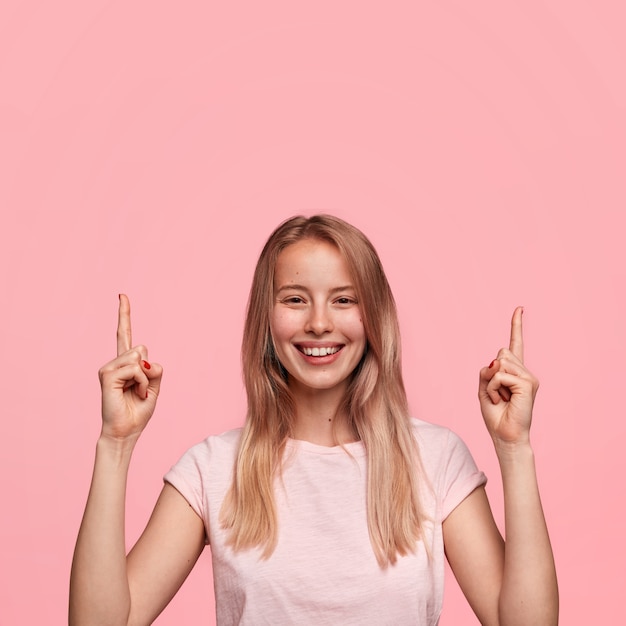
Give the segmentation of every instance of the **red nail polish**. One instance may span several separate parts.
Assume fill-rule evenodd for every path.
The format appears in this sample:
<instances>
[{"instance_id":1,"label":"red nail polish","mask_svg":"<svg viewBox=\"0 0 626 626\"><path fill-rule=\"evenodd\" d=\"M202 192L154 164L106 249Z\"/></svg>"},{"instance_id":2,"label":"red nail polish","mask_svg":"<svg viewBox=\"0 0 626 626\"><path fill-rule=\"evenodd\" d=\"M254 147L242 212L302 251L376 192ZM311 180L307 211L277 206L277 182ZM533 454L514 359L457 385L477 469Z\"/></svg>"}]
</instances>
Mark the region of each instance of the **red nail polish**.
<instances>
[{"instance_id":1,"label":"red nail polish","mask_svg":"<svg viewBox=\"0 0 626 626\"><path fill-rule=\"evenodd\" d=\"M151 368L151 367L150 363L144 360L142 360L142 363L145 369L150 370Z\"/></svg>"},{"instance_id":2,"label":"red nail polish","mask_svg":"<svg viewBox=\"0 0 626 626\"><path fill-rule=\"evenodd\" d=\"M493 360L488 367L489 367L490 370L493 366L495 362L495 360Z\"/></svg>"}]
</instances>

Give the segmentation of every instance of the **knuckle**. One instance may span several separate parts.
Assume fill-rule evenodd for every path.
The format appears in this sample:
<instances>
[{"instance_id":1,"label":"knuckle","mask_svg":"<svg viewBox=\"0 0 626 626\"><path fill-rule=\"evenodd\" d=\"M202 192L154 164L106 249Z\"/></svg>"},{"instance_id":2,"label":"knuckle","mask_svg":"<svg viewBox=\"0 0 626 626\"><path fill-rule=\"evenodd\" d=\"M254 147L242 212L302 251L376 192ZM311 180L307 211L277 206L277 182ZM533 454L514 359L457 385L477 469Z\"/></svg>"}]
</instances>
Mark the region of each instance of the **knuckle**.
<instances>
[{"instance_id":1,"label":"knuckle","mask_svg":"<svg viewBox=\"0 0 626 626\"><path fill-rule=\"evenodd\" d=\"M99 382L102 387L110 386L111 382L113 379L113 373L110 369L106 368L101 368L98 373Z\"/></svg>"},{"instance_id":2,"label":"knuckle","mask_svg":"<svg viewBox=\"0 0 626 626\"><path fill-rule=\"evenodd\" d=\"M104 365L98 370L98 376L100 380L102 380L111 372L113 368L110 361Z\"/></svg>"}]
</instances>

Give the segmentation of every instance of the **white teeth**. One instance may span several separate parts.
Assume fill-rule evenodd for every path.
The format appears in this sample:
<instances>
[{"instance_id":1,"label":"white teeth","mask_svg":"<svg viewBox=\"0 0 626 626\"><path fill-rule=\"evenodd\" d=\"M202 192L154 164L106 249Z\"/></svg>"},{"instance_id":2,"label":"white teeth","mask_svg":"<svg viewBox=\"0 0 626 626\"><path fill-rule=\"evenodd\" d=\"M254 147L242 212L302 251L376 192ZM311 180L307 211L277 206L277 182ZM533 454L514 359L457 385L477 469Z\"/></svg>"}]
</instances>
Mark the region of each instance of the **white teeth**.
<instances>
[{"instance_id":1,"label":"white teeth","mask_svg":"<svg viewBox=\"0 0 626 626\"><path fill-rule=\"evenodd\" d=\"M316 348L318 347L313 348L303 347L302 350L305 355L312 356L325 356L333 354L337 352L340 348L335 346L336 347L326 347Z\"/></svg>"}]
</instances>

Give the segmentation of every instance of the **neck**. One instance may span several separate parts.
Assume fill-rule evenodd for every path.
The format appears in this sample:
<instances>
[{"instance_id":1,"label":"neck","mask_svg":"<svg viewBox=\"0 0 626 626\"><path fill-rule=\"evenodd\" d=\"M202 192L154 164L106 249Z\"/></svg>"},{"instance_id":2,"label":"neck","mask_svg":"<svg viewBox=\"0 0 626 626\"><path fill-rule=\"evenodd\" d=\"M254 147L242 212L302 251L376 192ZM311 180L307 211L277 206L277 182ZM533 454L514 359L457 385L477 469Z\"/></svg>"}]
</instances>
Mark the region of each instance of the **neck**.
<instances>
[{"instance_id":1,"label":"neck","mask_svg":"<svg viewBox=\"0 0 626 626\"><path fill-rule=\"evenodd\" d=\"M294 396L296 405L296 418L292 437L320 445L333 446L339 443L347 443L355 440L354 434L348 426L344 415L339 412L340 407L345 395L345 389L319 390L292 388L292 392Z\"/></svg>"}]
</instances>

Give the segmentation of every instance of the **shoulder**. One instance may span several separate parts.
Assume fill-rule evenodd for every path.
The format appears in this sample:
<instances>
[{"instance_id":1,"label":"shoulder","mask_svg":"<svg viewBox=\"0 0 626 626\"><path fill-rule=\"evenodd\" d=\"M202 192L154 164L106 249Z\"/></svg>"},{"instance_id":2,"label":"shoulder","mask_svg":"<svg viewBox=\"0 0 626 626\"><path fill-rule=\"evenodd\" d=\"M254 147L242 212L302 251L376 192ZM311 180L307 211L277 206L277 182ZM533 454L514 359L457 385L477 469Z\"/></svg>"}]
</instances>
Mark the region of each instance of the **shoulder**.
<instances>
[{"instance_id":1,"label":"shoulder","mask_svg":"<svg viewBox=\"0 0 626 626\"><path fill-rule=\"evenodd\" d=\"M211 466L216 464L221 467L231 467L237 451L242 432L242 428L237 428L218 435L211 435L194 445L185 452L174 466L173 469L183 469L188 471L194 468L197 470L205 471Z\"/></svg>"},{"instance_id":2,"label":"shoulder","mask_svg":"<svg viewBox=\"0 0 626 626\"><path fill-rule=\"evenodd\" d=\"M453 431L446 427L414 418L410 418L410 421L414 437L418 444L422 453L429 450L432 451L446 447L453 441L461 439Z\"/></svg>"},{"instance_id":3,"label":"shoulder","mask_svg":"<svg viewBox=\"0 0 626 626\"><path fill-rule=\"evenodd\" d=\"M476 465L468 448L461 438L449 428L412 418L411 423L414 436L418 445L419 456L425 472L433 481L444 480L453 480L461 475L477 475L482 481L485 477L476 469Z\"/></svg>"},{"instance_id":4,"label":"shoulder","mask_svg":"<svg viewBox=\"0 0 626 626\"><path fill-rule=\"evenodd\" d=\"M188 452L208 449L225 450L236 449L239 443L243 428L237 428L215 435L209 435L203 440L197 443L190 448Z\"/></svg>"}]
</instances>

